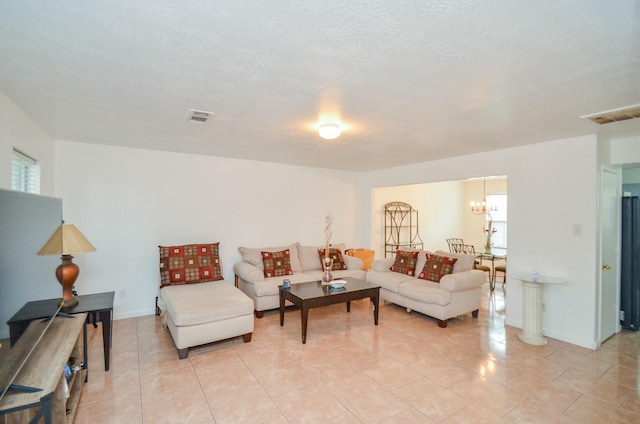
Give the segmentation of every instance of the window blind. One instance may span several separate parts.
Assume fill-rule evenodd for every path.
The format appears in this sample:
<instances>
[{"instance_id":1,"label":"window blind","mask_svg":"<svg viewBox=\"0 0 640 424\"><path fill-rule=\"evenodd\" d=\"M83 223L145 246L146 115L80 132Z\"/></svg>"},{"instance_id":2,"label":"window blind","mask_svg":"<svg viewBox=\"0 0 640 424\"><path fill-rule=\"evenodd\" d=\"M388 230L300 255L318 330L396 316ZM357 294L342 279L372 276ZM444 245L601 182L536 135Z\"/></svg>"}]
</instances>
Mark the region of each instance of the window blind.
<instances>
[{"instance_id":1,"label":"window blind","mask_svg":"<svg viewBox=\"0 0 640 424\"><path fill-rule=\"evenodd\" d=\"M36 194L40 194L40 166L36 159L14 148L12 158L12 189L18 191Z\"/></svg>"}]
</instances>

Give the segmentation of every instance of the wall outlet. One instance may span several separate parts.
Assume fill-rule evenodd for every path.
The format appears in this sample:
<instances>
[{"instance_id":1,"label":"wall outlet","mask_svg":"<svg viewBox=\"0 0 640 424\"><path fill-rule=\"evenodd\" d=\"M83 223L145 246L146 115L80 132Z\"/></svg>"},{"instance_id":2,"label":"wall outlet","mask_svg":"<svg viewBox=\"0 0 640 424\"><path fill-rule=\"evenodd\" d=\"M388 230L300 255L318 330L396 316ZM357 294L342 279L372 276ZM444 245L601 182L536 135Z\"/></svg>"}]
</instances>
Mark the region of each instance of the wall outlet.
<instances>
[{"instance_id":1,"label":"wall outlet","mask_svg":"<svg viewBox=\"0 0 640 424\"><path fill-rule=\"evenodd\" d=\"M119 298L123 299L127 297L126 289L120 289L118 292Z\"/></svg>"},{"instance_id":2,"label":"wall outlet","mask_svg":"<svg viewBox=\"0 0 640 424\"><path fill-rule=\"evenodd\" d=\"M580 224L573 224L572 227L572 232L573 236L581 236L582 234L582 225Z\"/></svg>"},{"instance_id":3,"label":"wall outlet","mask_svg":"<svg viewBox=\"0 0 640 424\"><path fill-rule=\"evenodd\" d=\"M542 306L542 310L543 312L546 311L546 305L543 301Z\"/></svg>"}]
</instances>

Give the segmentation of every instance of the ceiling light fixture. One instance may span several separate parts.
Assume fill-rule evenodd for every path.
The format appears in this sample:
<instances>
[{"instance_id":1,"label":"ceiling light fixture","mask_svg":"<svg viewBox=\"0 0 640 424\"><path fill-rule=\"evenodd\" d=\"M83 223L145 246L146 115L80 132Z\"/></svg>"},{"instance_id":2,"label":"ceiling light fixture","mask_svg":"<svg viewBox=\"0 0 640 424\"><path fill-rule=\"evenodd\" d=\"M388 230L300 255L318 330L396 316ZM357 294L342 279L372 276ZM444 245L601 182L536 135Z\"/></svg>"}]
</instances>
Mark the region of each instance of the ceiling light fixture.
<instances>
[{"instance_id":1,"label":"ceiling light fixture","mask_svg":"<svg viewBox=\"0 0 640 424\"><path fill-rule=\"evenodd\" d=\"M341 134L341 127L337 124L330 123L326 124L321 124L318 129L318 133L322 138L330 140L339 137Z\"/></svg>"}]
</instances>

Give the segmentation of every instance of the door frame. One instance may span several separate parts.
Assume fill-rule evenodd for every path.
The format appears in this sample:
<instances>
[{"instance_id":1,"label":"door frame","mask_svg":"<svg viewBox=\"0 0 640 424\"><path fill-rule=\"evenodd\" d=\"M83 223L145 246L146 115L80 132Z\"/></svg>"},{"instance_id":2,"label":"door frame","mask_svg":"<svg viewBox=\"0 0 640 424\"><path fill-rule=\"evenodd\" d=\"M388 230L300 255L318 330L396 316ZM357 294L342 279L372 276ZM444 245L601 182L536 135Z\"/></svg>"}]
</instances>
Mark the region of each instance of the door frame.
<instances>
[{"instance_id":1,"label":"door frame","mask_svg":"<svg viewBox=\"0 0 640 424\"><path fill-rule=\"evenodd\" d=\"M603 312L602 295L603 287L602 283L603 275L602 265L603 255L603 187L604 173L612 174L617 178L616 191L616 197L619 201L617 203L615 217L616 221L615 226L615 237L616 243L615 264L614 268L616 273L614 277L616 282L616 313L620 312L620 267L621 213L621 201L622 177L620 168L601 166L599 175L598 230L599 245L598 250L598 259L597 264L598 268L597 277L597 308L596 339L596 346L599 347L609 336L604 339L602 333ZM619 320L616 320L615 333L619 333L622 329Z\"/></svg>"}]
</instances>

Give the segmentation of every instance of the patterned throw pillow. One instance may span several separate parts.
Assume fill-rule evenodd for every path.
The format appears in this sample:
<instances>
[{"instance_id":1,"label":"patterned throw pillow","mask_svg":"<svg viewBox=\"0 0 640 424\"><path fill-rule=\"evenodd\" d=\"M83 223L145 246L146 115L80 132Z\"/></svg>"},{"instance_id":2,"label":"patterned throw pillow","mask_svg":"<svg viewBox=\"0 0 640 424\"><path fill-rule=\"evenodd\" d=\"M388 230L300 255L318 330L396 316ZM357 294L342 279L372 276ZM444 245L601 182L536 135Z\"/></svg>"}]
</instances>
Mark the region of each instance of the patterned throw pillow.
<instances>
[{"instance_id":1,"label":"patterned throw pillow","mask_svg":"<svg viewBox=\"0 0 640 424\"><path fill-rule=\"evenodd\" d=\"M264 276L265 278L289 275L293 275L290 258L290 250L286 248L286 250L274 252L261 252L264 269Z\"/></svg>"},{"instance_id":2,"label":"patterned throw pillow","mask_svg":"<svg viewBox=\"0 0 640 424\"><path fill-rule=\"evenodd\" d=\"M390 268L390 270L396 272L404 274L411 276L415 276L415 270L418 256L419 252L417 251L412 252L404 251L397 249L396 256L394 264Z\"/></svg>"},{"instance_id":3,"label":"patterned throw pillow","mask_svg":"<svg viewBox=\"0 0 640 424\"><path fill-rule=\"evenodd\" d=\"M453 267L457 260L457 258L445 257L428 253L426 255L426 262L423 269L418 276L418 278L433 281L439 283L442 277L452 273Z\"/></svg>"},{"instance_id":4,"label":"patterned throw pillow","mask_svg":"<svg viewBox=\"0 0 640 424\"><path fill-rule=\"evenodd\" d=\"M219 253L219 243L213 243L211 244L196 244L173 246L159 246L159 266L161 281L160 288L169 285L174 285L191 284L219 280L223 279L221 268Z\"/></svg>"},{"instance_id":5,"label":"patterned throw pillow","mask_svg":"<svg viewBox=\"0 0 640 424\"><path fill-rule=\"evenodd\" d=\"M347 267L342 256L341 249L331 248L329 250L329 256L333 261L331 271L341 270L346 270ZM325 258L325 249L318 249L319 258L322 266L323 259Z\"/></svg>"}]
</instances>

